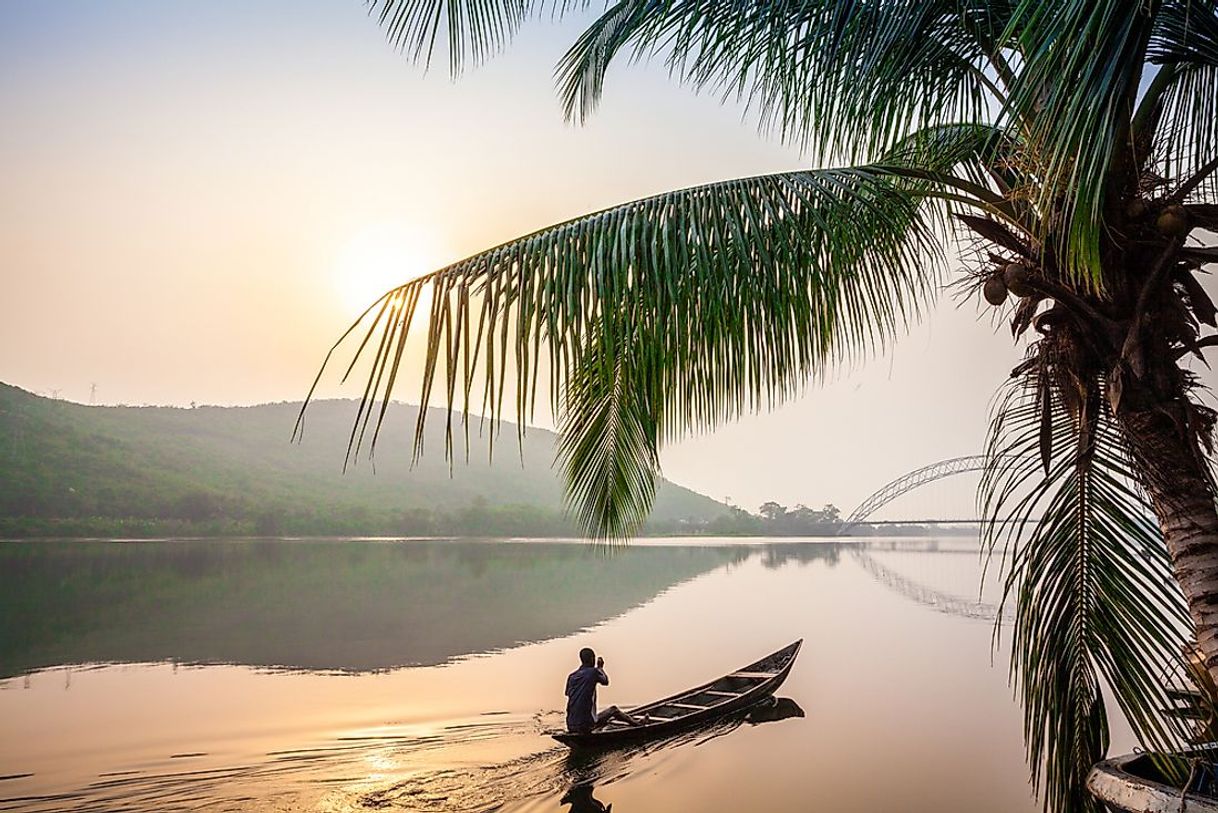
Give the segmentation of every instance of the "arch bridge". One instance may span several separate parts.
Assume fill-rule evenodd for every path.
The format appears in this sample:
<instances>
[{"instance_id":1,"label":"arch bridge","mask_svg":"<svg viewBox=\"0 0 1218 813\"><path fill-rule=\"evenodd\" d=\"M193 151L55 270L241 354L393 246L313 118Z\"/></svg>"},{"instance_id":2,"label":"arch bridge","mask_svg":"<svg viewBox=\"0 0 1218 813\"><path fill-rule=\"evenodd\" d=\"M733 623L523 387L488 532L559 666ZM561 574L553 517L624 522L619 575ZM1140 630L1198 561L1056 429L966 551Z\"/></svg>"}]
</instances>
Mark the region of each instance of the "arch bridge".
<instances>
[{"instance_id":1,"label":"arch bridge","mask_svg":"<svg viewBox=\"0 0 1218 813\"><path fill-rule=\"evenodd\" d=\"M870 515L891 501L912 490L932 482L967 472L982 471L985 467L986 456L974 455L943 460L907 473L887 484L864 500L842 523L838 531L839 535L847 533L852 527L864 523Z\"/></svg>"}]
</instances>

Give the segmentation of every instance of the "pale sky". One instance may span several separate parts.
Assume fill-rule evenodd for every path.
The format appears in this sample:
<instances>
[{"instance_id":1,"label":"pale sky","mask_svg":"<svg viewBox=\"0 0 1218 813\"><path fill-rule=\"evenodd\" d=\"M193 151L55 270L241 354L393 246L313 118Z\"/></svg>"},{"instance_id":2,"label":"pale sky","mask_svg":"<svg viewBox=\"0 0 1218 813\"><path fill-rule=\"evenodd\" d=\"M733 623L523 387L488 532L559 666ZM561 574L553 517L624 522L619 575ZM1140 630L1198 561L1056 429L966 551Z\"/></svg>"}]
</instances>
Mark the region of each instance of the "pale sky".
<instances>
[{"instance_id":1,"label":"pale sky","mask_svg":"<svg viewBox=\"0 0 1218 813\"><path fill-rule=\"evenodd\" d=\"M428 73L394 53L358 0L57 3L11 0L0 5L0 263L0 381L87 404L95 382L97 403L243 404L300 399L330 343L365 304L392 284L526 232L596 209L673 188L808 165L798 152L760 134L739 109L671 83L662 65L617 66L610 75L603 106L586 127L565 125L553 87L552 67L581 30L581 20L533 22L502 57L452 82L443 59ZM754 510L762 501L837 505L847 510L892 477L939 459L981 451L990 399L1019 355L1004 327L945 296L942 305L894 349L771 413L754 416L664 450L666 477ZM975 481L962 478L892 508L892 516L970 515ZM358 396L360 389L328 380L322 395ZM413 381L395 395L413 401Z\"/></svg>"}]
</instances>

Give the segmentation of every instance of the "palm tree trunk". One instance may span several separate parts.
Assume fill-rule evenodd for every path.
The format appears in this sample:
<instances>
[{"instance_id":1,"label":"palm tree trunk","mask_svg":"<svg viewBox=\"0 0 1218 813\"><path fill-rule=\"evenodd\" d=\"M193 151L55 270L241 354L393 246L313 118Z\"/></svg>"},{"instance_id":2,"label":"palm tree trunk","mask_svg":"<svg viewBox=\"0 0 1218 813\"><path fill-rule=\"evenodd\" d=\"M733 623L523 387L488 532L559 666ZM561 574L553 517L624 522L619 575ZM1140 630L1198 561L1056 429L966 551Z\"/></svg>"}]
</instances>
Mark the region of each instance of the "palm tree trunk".
<instances>
[{"instance_id":1,"label":"palm tree trunk","mask_svg":"<svg viewBox=\"0 0 1218 813\"><path fill-rule=\"evenodd\" d=\"M1173 566L1175 577L1182 589L1196 628L1197 642L1210 675L1218 681L1218 515L1211 477L1193 436L1182 428L1187 425L1187 412L1180 399L1142 408L1120 408L1118 417L1130 443L1136 467L1158 518Z\"/></svg>"}]
</instances>

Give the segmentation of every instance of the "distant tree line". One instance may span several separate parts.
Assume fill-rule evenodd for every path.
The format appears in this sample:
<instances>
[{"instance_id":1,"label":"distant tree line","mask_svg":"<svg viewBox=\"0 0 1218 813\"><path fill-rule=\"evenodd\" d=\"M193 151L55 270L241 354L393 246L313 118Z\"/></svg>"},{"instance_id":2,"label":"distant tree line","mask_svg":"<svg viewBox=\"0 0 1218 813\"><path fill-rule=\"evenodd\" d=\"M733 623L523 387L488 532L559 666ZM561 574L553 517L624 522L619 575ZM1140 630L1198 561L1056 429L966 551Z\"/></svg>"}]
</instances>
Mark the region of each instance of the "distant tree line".
<instances>
[{"instance_id":1,"label":"distant tree line","mask_svg":"<svg viewBox=\"0 0 1218 813\"><path fill-rule=\"evenodd\" d=\"M476 497L463 507L390 509L359 504L314 502L288 504L216 490L163 483L158 487L139 489L130 484L93 484L87 495L68 489L19 487L0 492L0 538L47 537L85 537L396 536L423 537L578 537L578 529L562 511L525 504L492 504L484 497ZM817 510L800 503L791 508L768 500L753 513L731 505L719 516L706 520L682 519L651 520L642 531L645 536L691 535L797 537L836 536L843 528L839 509L830 503ZM923 526L886 526L882 531L886 536L925 533ZM878 532L865 526L850 529L854 535Z\"/></svg>"},{"instance_id":2,"label":"distant tree line","mask_svg":"<svg viewBox=\"0 0 1218 813\"><path fill-rule=\"evenodd\" d=\"M845 524L838 508L830 503L818 510L802 504L789 508L774 501L767 501L760 506L755 515L737 506L730 506L727 513L698 526L699 532L711 535L732 536L795 537L835 537L844 530ZM849 528L849 536L920 536L928 533L967 536L975 535L977 529L968 526L950 527L914 523L880 526L854 525Z\"/></svg>"},{"instance_id":3,"label":"distant tree line","mask_svg":"<svg viewBox=\"0 0 1218 813\"><path fill-rule=\"evenodd\" d=\"M452 510L409 508L398 510L375 509L357 505L324 505L307 508L257 507L233 512L197 497L159 516L0 516L0 537L95 536L198 536L209 537L254 536L339 536L343 535L398 536L568 536L575 532L562 513L527 505L490 506L479 500L466 507Z\"/></svg>"},{"instance_id":4,"label":"distant tree line","mask_svg":"<svg viewBox=\"0 0 1218 813\"><path fill-rule=\"evenodd\" d=\"M0 538L47 537L150 537L173 536L207 537L342 536L475 537L569 537L579 535L576 527L563 512L526 504L493 505L479 496L463 507L448 509L420 508L386 509L346 504L314 505L308 507L252 504L204 491L191 491L154 510L145 509L127 516L83 511L56 511L54 506L37 506L43 510L18 512L10 505L0 517ZM706 524L682 519L650 522L645 530L648 535L729 533L711 530Z\"/></svg>"},{"instance_id":5,"label":"distant tree line","mask_svg":"<svg viewBox=\"0 0 1218 813\"><path fill-rule=\"evenodd\" d=\"M830 503L818 510L799 503L792 509L773 501L767 501L760 506L756 515L736 506L730 506L728 513L707 523L704 528L710 533L725 535L788 536L835 536L841 529L840 510Z\"/></svg>"},{"instance_id":6,"label":"distant tree line","mask_svg":"<svg viewBox=\"0 0 1218 813\"><path fill-rule=\"evenodd\" d=\"M820 511L798 503L792 510L776 502L768 501L760 506L759 513L768 531L774 535L829 535L836 534L841 524L840 510L835 506L827 503Z\"/></svg>"}]
</instances>

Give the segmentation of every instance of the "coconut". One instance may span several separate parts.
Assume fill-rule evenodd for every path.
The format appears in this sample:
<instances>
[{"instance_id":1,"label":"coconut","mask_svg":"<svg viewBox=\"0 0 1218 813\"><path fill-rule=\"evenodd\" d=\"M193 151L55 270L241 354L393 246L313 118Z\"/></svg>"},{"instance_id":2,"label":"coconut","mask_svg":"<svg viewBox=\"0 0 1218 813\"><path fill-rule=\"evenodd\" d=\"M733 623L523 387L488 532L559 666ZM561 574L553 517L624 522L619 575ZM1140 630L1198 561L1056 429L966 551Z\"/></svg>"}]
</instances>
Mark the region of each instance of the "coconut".
<instances>
[{"instance_id":1,"label":"coconut","mask_svg":"<svg viewBox=\"0 0 1218 813\"><path fill-rule=\"evenodd\" d=\"M1006 288L1017 297L1024 297L1032 295L1034 291L1028 284L1031 274L1027 267L1021 262L1013 262L1003 267L1002 276Z\"/></svg>"},{"instance_id":2,"label":"coconut","mask_svg":"<svg viewBox=\"0 0 1218 813\"><path fill-rule=\"evenodd\" d=\"M1003 279L1002 275L996 274L987 279L983 287L983 294L987 302L996 307L1001 305L1006 301L1008 294L1007 287Z\"/></svg>"},{"instance_id":3,"label":"coconut","mask_svg":"<svg viewBox=\"0 0 1218 813\"><path fill-rule=\"evenodd\" d=\"M1167 207L1161 212L1156 221L1156 225L1159 231L1165 235L1178 237L1187 234L1190 229L1188 211L1181 205L1172 205Z\"/></svg>"},{"instance_id":4,"label":"coconut","mask_svg":"<svg viewBox=\"0 0 1218 813\"><path fill-rule=\"evenodd\" d=\"M1136 199L1128 202L1125 213L1128 220L1139 220L1145 216L1147 212L1147 206L1144 200Z\"/></svg>"}]
</instances>

